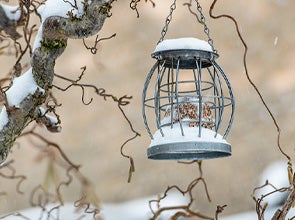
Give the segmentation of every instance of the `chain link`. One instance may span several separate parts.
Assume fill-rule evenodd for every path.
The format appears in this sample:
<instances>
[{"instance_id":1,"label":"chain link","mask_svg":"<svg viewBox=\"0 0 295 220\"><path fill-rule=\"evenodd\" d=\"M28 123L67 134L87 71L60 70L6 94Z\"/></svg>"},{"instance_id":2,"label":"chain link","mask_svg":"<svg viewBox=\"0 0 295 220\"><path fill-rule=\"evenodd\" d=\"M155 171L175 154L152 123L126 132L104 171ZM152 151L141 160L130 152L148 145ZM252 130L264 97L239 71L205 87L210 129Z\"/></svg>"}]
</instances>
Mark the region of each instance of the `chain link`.
<instances>
[{"instance_id":1,"label":"chain link","mask_svg":"<svg viewBox=\"0 0 295 220\"><path fill-rule=\"evenodd\" d=\"M200 18L202 25L203 23L204 28L204 32L207 36L208 38L208 42L214 52L217 52L215 48L214 47L212 38L210 36L210 31L206 23L206 20L204 15L202 11L202 8L198 1L199 0L195 0L195 1L197 5L197 9L200 14Z\"/></svg>"},{"instance_id":2,"label":"chain link","mask_svg":"<svg viewBox=\"0 0 295 220\"><path fill-rule=\"evenodd\" d=\"M174 11L176 8L176 0L174 0L173 4L170 7L170 12L168 16L167 16L165 21L165 25L162 30L161 33L161 37L157 44L158 44L163 41L164 38L168 30L168 27L172 19L172 15Z\"/></svg>"},{"instance_id":3,"label":"chain link","mask_svg":"<svg viewBox=\"0 0 295 220\"><path fill-rule=\"evenodd\" d=\"M206 23L206 20L204 15L202 11L202 8L198 1L199 0L195 0L195 1L197 5L197 9L200 15L200 20L204 27L204 32L207 36L208 38L208 42L214 52L217 52L215 48L214 47L212 38L210 36L210 31ZM171 6L170 7L170 12L168 16L167 16L165 21L165 25L162 30L161 33L161 37L158 42L157 44L158 44L163 41L166 34L168 30L168 27L172 19L172 15L174 11L176 8L176 0L174 0Z\"/></svg>"}]
</instances>

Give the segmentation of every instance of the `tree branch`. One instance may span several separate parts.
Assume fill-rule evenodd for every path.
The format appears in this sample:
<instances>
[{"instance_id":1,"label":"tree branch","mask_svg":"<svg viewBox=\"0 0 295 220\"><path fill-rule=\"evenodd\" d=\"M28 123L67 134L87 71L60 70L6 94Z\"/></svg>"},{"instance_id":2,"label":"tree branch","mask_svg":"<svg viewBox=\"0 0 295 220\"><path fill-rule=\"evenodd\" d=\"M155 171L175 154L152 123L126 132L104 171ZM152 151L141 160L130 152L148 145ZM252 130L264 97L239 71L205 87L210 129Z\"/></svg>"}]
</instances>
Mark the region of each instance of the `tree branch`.
<instances>
[{"instance_id":1,"label":"tree branch","mask_svg":"<svg viewBox=\"0 0 295 220\"><path fill-rule=\"evenodd\" d=\"M291 190L282 208L282 210L279 209L277 210L272 218L272 220L285 220L287 215L292 207L294 207L295 195L295 179L293 174L293 179L292 186Z\"/></svg>"},{"instance_id":2,"label":"tree branch","mask_svg":"<svg viewBox=\"0 0 295 220\"><path fill-rule=\"evenodd\" d=\"M0 3L0 31L2 30L7 34L13 39L16 39L22 36L16 31L17 26L21 25L22 23L21 14L22 16L23 11L22 9L21 11L19 6L11 6L1 5Z\"/></svg>"},{"instance_id":3,"label":"tree branch","mask_svg":"<svg viewBox=\"0 0 295 220\"><path fill-rule=\"evenodd\" d=\"M43 116L39 108L45 101L51 87L54 76L54 71L55 61L64 51L67 45L68 38L75 38L73 39L84 38L96 34L102 27L111 7L107 1L103 0L93 0L89 5L82 0L79 0L83 7L83 14L78 17L71 14L72 6L68 3L69 12L67 17L62 17L58 14L47 14L51 11L49 6L54 4L52 0L48 0L39 8L43 7L43 11L46 11L46 16L42 16L41 12L42 23L35 41L33 52L31 59L31 69L19 77L14 79L10 88L5 92L6 98L5 106L0 115L0 164L5 160L15 140L29 123ZM0 30L8 30L15 27L15 21L9 18L4 11L4 7L0 4ZM68 4L62 0L61 0L60 4ZM55 7L59 7L57 4Z\"/></svg>"}]
</instances>

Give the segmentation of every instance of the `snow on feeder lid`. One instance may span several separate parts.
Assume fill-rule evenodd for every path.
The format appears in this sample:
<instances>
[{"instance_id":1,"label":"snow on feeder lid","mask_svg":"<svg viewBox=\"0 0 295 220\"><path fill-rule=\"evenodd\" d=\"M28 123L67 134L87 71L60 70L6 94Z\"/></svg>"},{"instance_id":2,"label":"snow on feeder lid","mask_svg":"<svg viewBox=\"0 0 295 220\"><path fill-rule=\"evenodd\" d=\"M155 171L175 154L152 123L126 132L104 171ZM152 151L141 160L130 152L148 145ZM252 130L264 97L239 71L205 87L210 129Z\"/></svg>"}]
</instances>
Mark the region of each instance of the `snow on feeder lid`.
<instances>
[{"instance_id":1,"label":"snow on feeder lid","mask_svg":"<svg viewBox=\"0 0 295 220\"><path fill-rule=\"evenodd\" d=\"M211 45L206 41L191 37L185 37L187 38L169 39L164 40L157 45L155 50L154 53L157 52L171 50L179 50L179 49L183 50L187 49L188 50L199 50L204 51L213 52Z\"/></svg>"},{"instance_id":2,"label":"snow on feeder lid","mask_svg":"<svg viewBox=\"0 0 295 220\"><path fill-rule=\"evenodd\" d=\"M152 140L150 145L147 150L148 158L153 159L182 160L198 160L222 157L231 155L231 146L225 139L232 125L234 109L234 100L232 90L229 81L222 69L215 61L218 56L213 50L211 45L204 41L194 38L178 38L180 39L165 40L159 43L152 55L157 61L148 74L146 80L143 91L143 117L146 128ZM147 116L148 110L155 115L155 119L153 123L157 130L154 135L151 132L151 123Z\"/></svg>"},{"instance_id":3,"label":"snow on feeder lid","mask_svg":"<svg viewBox=\"0 0 295 220\"><path fill-rule=\"evenodd\" d=\"M175 68L177 64L175 61L173 64L173 58L178 57L182 59L180 68L185 69L192 69L195 65L195 58L197 57L201 59L203 67L211 66L211 63L207 61L217 58L219 55L212 51L212 46L207 42L196 38L188 37L189 38L169 39L165 40L161 42L157 45L155 50L152 54L152 57L158 59L166 59L165 66L173 65Z\"/></svg>"}]
</instances>

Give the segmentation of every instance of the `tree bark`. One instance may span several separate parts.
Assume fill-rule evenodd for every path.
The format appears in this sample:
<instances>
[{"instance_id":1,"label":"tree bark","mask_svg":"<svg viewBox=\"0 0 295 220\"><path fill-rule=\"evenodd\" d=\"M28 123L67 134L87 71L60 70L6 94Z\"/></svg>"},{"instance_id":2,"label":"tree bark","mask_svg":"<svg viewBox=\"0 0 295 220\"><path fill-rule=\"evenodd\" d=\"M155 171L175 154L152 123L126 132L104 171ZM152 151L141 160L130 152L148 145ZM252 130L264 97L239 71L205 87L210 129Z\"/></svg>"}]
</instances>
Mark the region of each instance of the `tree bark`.
<instances>
[{"instance_id":1,"label":"tree bark","mask_svg":"<svg viewBox=\"0 0 295 220\"><path fill-rule=\"evenodd\" d=\"M295 199L295 189L293 188L290 193L288 197L285 202L284 206L283 206L282 210L279 209L277 210L272 218L272 220L285 220L288 213L292 207L294 203Z\"/></svg>"},{"instance_id":2,"label":"tree bark","mask_svg":"<svg viewBox=\"0 0 295 220\"><path fill-rule=\"evenodd\" d=\"M39 119L45 116L40 112L40 107L45 101L53 81L55 61L64 51L67 45L67 38L84 38L96 34L102 27L111 7L109 3L103 0L93 0L85 9L84 13L81 17L76 19L72 17L66 18L56 16L48 17L42 24L42 37L41 46L34 50L31 59L31 64L33 76L37 84L41 89L36 89L35 93L29 95L17 106L10 106L7 101L5 105L8 117L8 121L0 131L0 163L2 163L6 158L16 139L27 125L34 120L43 121ZM17 21L9 20L0 3L0 31L3 30L7 33L12 30L16 30Z\"/></svg>"}]
</instances>

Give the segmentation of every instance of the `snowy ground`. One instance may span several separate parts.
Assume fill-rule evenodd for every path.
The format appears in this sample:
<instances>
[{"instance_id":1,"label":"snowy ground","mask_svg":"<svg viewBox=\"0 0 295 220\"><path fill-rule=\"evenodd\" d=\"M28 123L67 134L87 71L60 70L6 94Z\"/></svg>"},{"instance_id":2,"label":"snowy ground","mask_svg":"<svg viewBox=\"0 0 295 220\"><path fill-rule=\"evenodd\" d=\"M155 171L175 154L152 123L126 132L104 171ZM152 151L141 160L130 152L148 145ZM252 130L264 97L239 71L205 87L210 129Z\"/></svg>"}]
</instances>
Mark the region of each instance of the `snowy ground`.
<instances>
[{"instance_id":1,"label":"snowy ground","mask_svg":"<svg viewBox=\"0 0 295 220\"><path fill-rule=\"evenodd\" d=\"M150 216L150 212L147 201L151 198L142 198L144 199L135 200L119 204L106 204L103 208L102 215L103 219L108 220L147 220ZM75 207L71 204L65 204L60 210L60 220L79 219L84 215L80 212L76 212ZM257 220L257 214L253 211L248 211L250 212L241 213L220 218L220 220ZM45 214L43 218L39 218L40 216L40 208L34 208L21 211L22 215L27 217L30 219L37 219L44 220L48 218ZM275 207L268 210L265 214L265 219L271 219L272 215L276 211L277 207ZM14 216L10 216L4 219L9 220L13 220L20 219L22 218ZM83 220L93 220L92 215L83 216ZM169 220L169 214L165 214L167 215L162 216L159 220ZM289 217L295 216L295 210L291 210L288 216ZM52 214L53 218L49 219L56 219L53 217L57 214L54 211ZM171 199L172 204L176 204Z\"/></svg>"},{"instance_id":2,"label":"snowy ground","mask_svg":"<svg viewBox=\"0 0 295 220\"><path fill-rule=\"evenodd\" d=\"M108 220L143 220L147 219L151 216L151 212L149 208L149 201L158 197L152 196L150 197L142 198L125 202L118 204L103 204L102 209L101 215L103 219ZM83 220L93 220L92 215L87 215L83 214L83 210L77 211L73 204L68 203L59 209L59 220L80 219L83 215ZM175 206L183 204L187 204L187 199L181 195L177 194L172 194L166 199L161 202L161 206ZM40 219L41 211L40 207L19 211L22 215L30 219L34 219L47 220L48 216L44 214ZM171 211L169 211L160 216L159 220L163 220L168 219L174 213ZM15 220L20 217L16 217L16 213L9 216L4 219L7 220ZM57 212L53 210L50 220L55 218L57 216ZM48 211L55 205L45 207Z\"/></svg>"},{"instance_id":3,"label":"snowy ground","mask_svg":"<svg viewBox=\"0 0 295 220\"><path fill-rule=\"evenodd\" d=\"M269 165L262 174L260 180L260 186L264 184L266 180L278 189L288 186L288 179L286 167L286 162L281 161L277 161ZM275 193L265 198L262 203L268 202L268 208L265 213L265 219L271 219L275 212L280 208L287 197L289 193L285 192L280 193ZM221 218L221 220L254 220L258 219L256 212L252 211L248 211L250 212L241 213ZM267 186L258 191L257 192L256 196L265 195L273 191L273 187ZM295 216L295 210L291 209L287 217Z\"/></svg>"},{"instance_id":4,"label":"snowy ground","mask_svg":"<svg viewBox=\"0 0 295 220\"><path fill-rule=\"evenodd\" d=\"M257 220L258 218L256 212L252 211L248 211L250 212L241 213L234 215L229 216L221 218L219 219L222 220ZM275 207L270 209L266 212L264 217L266 220L271 219L275 211L276 211L278 207ZM287 218L291 218L291 217L295 216L295 210L293 209L292 209L287 216Z\"/></svg>"},{"instance_id":5,"label":"snowy ground","mask_svg":"<svg viewBox=\"0 0 295 220\"><path fill-rule=\"evenodd\" d=\"M101 216L106 220L145 220L151 217L151 212L148 204L150 200L157 198L155 195L150 197L147 197L116 204L103 204L102 209ZM279 188L288 186L288 179L285 171L286 163L279 161L274 163L273 163L267 167L261 176L260 181L262 186L266 179L276 187ZM264 201L269 203L269 207L265 213L265 219L270 219L278 208L280 208L288 193L277 193L272 196L266 198ZM78 212L72 204L68 203L61 207L59 211L60 220L79 219L83 216L83 212ZM168 206L173 206L187 204L188 199L179 194L171 193L166 199L162 201L160 205L161 207ZM255 211L250 211L229 216L220 217L220 220L257 220L257 215ZM47 214L40 218L41 208L34 208L21 211L22 215L27 217L30 219L38 219L43 220L47 219ZM173 213L172 211L163 213L158 220L167 220ZM273 189L269 188L265 188L257 192L257 196L269 193ZM14 215L4 219L9 220L13 220L19 218ZM295 211L293 208L287 217L295 216ZM83 217L84 220L93 220L92 215ZM52 212L53 219L57 212ZM48 206L48 210L53 206Z\"/></svg>"}]
</instances>

